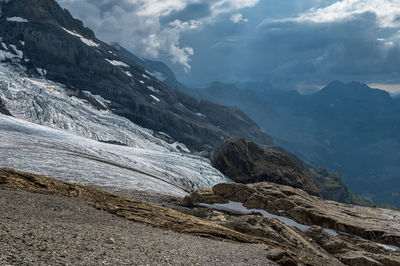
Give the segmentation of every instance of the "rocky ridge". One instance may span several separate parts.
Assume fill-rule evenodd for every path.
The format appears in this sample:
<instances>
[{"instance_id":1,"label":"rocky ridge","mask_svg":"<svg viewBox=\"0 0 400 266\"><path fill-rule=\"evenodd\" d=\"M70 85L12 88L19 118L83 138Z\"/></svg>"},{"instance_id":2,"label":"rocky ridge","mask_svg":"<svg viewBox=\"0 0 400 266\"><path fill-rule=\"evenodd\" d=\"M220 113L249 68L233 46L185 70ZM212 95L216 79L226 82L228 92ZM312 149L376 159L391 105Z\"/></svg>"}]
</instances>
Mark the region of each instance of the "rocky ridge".
<instances>
[{"instance_id":1,"label":"rocky ridge","mask_svg":"<svg viewBox=\"0 0 400 266\"><path fill-rule=\"evenodd\" d=\"M321 196L318 187L312 178L307 175L288 157L279 151L273 150L263 150L254 143L241 139L230 139L215 150L215 154L213 158L213 165L232 180L241 183L271 182L279 184L291 186L296 188L300 188L312 195Z\"/></svg>"},{"instance_id":2,"label":"rocky ridge","mask_svg":"<svg viewBox=\"0 0 400 266\"><path fill-rule=\"evenodd\" d=\"M265 182L254 184L219 184L211 188L200 189L184 199L187 206L201 206L228 211L228 219L223 214L221 218L209 217L209 219L216 220L223 225L243 233L260 236L276 237L265 224L264 220L270 220L272 217L294 229L300 236L305 237L305 241L314 247L321 248L346 265L400 265L400 255L398 246L400 246L400 229L398 224L400 213L396 211L376 208L369 208L343 204L330 201L325 201L318 197L312 196L299 189ZM233 213L241 213L241 216L230 218Z\"/></svg>"}]
</instances>

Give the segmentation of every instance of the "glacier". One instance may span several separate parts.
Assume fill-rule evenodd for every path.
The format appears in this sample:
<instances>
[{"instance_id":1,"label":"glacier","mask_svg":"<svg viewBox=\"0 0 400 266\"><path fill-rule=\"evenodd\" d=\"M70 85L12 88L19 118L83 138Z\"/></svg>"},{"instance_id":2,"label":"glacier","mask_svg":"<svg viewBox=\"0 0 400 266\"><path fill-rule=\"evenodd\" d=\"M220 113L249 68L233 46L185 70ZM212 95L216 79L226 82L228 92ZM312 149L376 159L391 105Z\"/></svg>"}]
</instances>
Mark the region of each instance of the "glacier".
<instances>
[{"instance_id":1,"label":"glacier","mask_svg":"<svg viewBox=\"0 0 400 266\"><path fill-rule=\"evenodd\" d=\"M45 125L54 128L58 128L82 136L88 137L96 140L108 142L116 142L130 146L139 148L158 149L172 151L178 151L177 149L165 142L157 138L152 136L152 131L141 127L124 118L114 114L110 110L106 109L109 101L100 96L94 95L86 91L81 92L86 96L90 98L103 107L102 111L90 104L87 100L70 95L64 85L52 82L43 78L38 78L28 77L24 72L14 68L4 63L0 63L0 97L7 108L13 116L38 124Z\"/></svg>"},{"instance_id":2,"label":"glacier","mask_svg":"<svg viewBox=\"0 0 400 266\"><path fill-rule=\"evenodd\" d=\"M152 191L165 194L182 196L194 189L211 186L218 183L233 182L213 167L208 159L187 153L180 152L175 146L153 136L152 131L141 127L124 118L117 116L107 109L108 101L99 96L89 95L105 108L96 108L87 101L70 94L66 86L41 78L30 77L24 71L4 63L0 63L0 97L7 109L13 116L0 115L0 167L8 167L20 170L53 177L64 181L97 186L111 186L129 189ZM105 143L113 141L123 145Z\"/></svg>"}]
</instances>

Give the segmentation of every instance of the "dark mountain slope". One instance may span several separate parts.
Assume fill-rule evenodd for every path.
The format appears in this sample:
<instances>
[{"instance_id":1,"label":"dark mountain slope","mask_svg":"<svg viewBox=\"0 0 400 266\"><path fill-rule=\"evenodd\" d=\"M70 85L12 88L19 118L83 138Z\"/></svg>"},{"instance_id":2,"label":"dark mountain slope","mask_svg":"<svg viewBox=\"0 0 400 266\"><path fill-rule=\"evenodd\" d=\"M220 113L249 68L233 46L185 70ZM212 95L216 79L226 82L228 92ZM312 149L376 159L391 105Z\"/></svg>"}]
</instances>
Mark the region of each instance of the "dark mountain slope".
<instances>
[{"instance_id":1,"label":"dark mountain slope","mask_svg":"<svg viewBox=\"0 0 400 266\"><path fill-rule=\"evenodd\" d=\"M68 11L64 10L53 0L18 0L18 1L1 2L2 14L0 21L0 34L7 45L14 45L15 50L20 51L18 58L6 59L25 66L29 74L36 75L40 74L51 80L65 84L70 89L74 90L89 91L110 101L109 109L115 113L121 115L142 126L158 131L166 132L176 140L184 143L194 150L200 150L209 149L218 145L232 136L243 137L263 145L270 145L274 142L247 116L237 109L199 101L175 89L169 87L165 84L146 72L144 68L124 56L112 47L97 39L91 30L83 26L82 22L72 18ZM15 54L16 51L6 51Z\"/></svg>"},{"instance_id":2,"label":"dark mountain slope","mask_svg":"<svg viewBox=\"0 0 400 266\"><path fill-rule=\"evenodd\" d=\"M111 45L123 55L127 58L133 60L137 64L143 67L150 74L166 84L171 87L180 89L183 91L185 91L186 86L181 83L177 80L175 75L171 69L164 63L160 61L151 60L144 58L136 56L120 45L114 41Z\"/></svg>"},{"instance_id":3,"label":"dark mountain slope","mask_svg":"<svg viewBox=\"0 0 400 266\"><path fill-rule=\"evenodd\" d=\"M312 195L320 196L319 190L314 180L303 172L291 159L279 151L273 150L264 150L260 148L255 144L251 142L247 142L242 139L230 139L221 146L216 149L215 153L214 164L217 169L236 182L247 184L261 182L270 182L302 189Z\"/></svg>"},{"instance_id":4,"label":"dark mountain slope","mask_svg":"<svg viewBox=\"0 0 400 266\"><path fill-rule=\"evenodd\" d=\"M255 90L240 89L236 85L217 82L213 83L210 87L199 89L191 89L179 83L168 66L160 62L153 61L137 57L119 45L113 44L116 48L138 64L144 67L150 72L156 72L160 71L159 75L170 81L182 90L189 93L199 99L209 100L230 106L238 106L246 112L253 119L268 132L272 134L276 140L295 140L298 138L305 141L300 144L294 141L289 143L282 141L287 149L296 150L300 155L316 154L314 148L322 146L314 139L313 135L304 130L297 130L301 125L297 125L292 121L286 120L287 115L291 110L285 111L286 107L299 107L301 115L302 109L300 104L304 97L295 91L287 92L276 89L269 84L250 83L242 84L241 86L255 85ZM339 173L331 173L325 169L321 168L316 168L307 163L295 155L280 147L274 146L273 148L278 150L290 158L307 175L318 185L319 191L324 199L367 206L373 205L372 203L351 192L344 183ZM226 167L221 167L215 166L236 181L237 176L232 176L228 173L224 171ZM307 118L304 114L300 121L304 122ZM309 127L311 122L304 125ZM328 165L321 162L321 166Z\"/></svg>"},{"instance_id":5,"label":"dark mountain slope","mask_svg":"<svg viewBox=\"0 0 400 266\"><path fill-rule=\"evenodd\" d=\"M351 190L377 203L390 203L400 207L399 175L400 171L399 163L400 159L400 100L392 99L388 93L384 91L370 88L366 85L358 82L346 83L335 81L314 95L301 95L295 92L281 91L268 86L263 89L258 86L254 89L240 89L229 84L215 83L208 88L195 90L194 95L221 103L238 106L245 111L261 126L274 137L278 144L314 166L326 168L332 172L339 172L343 174L343 180ZM275 120L279 122L270 122Z\"/></svg>"}]
</instances>

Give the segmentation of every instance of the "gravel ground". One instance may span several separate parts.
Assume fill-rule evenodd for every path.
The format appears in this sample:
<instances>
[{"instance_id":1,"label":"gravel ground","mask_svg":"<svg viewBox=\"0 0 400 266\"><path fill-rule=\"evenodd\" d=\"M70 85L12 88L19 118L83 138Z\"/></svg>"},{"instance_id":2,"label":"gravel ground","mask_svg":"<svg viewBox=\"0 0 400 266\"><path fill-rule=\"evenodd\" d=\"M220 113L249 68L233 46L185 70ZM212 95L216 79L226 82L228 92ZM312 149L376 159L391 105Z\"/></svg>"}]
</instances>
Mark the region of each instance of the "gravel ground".
<instances>
[{"instance_id":1,"label":"gravel ground","mask_svg":"<svg viewBox=\"0 0 400 266\"><path fill-rule=\"evenodd\" d=\"M188 235L179 234L150 227L129 221L95 209L89 206L86 202L67 198L20 192L0 191L0 265L275 265L266 258L266 247L260 245L238 244L226 243Z\"/></svg>"}]
</instances>

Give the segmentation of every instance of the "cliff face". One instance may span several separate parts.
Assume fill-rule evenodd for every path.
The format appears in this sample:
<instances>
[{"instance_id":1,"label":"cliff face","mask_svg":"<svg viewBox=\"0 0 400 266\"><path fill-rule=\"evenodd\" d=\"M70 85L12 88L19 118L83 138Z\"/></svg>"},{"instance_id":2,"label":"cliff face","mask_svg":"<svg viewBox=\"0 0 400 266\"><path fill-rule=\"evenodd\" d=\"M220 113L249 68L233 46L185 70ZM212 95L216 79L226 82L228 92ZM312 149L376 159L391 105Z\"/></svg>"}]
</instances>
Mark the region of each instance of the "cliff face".
<instances>
[{"instance_id":1,"label":"cliff face","mask_svg":"<svg viewBox=\"0 0 400 266\"><path fill-rule=\"evenodd\" d=\"M289 157L278 151L272 150L264 150L260 148L254 143L246 141L242 139L231 139L215 150L214 166L231 179L237 182L242 183L271 182L290 186L303 189L310 194L320 196L318 187L312 178L305 174Z\"/></svg>"},{"instance_id":2,"label":"cliff face","mask_svg":"<svg viewBox=\"0 0 400 266\"><path fill-rule=\"evenodd\" d=\"M73 18L68 11L64 10L53 0L20 0L1 3L2 16L0 20L0 35L5 46L1 48L3 56L2 61L16 63L25 67L28 74L43 77L66 85L68 89L78 91L88 91L95 95L99 95L110 101L109 110L130 120L135 123L158 132L165 132L178 141L184 143L193 150L211 149L230 137L244 137L263 145L270 145L274 141L266 134L246 115L236 108L226 107L208 102L201 102L175 89L169 87L133 61L125 57L115 49L102 41L97 39L91 30L83 26L82 22Z\"/></svg>"}]
</instances>

